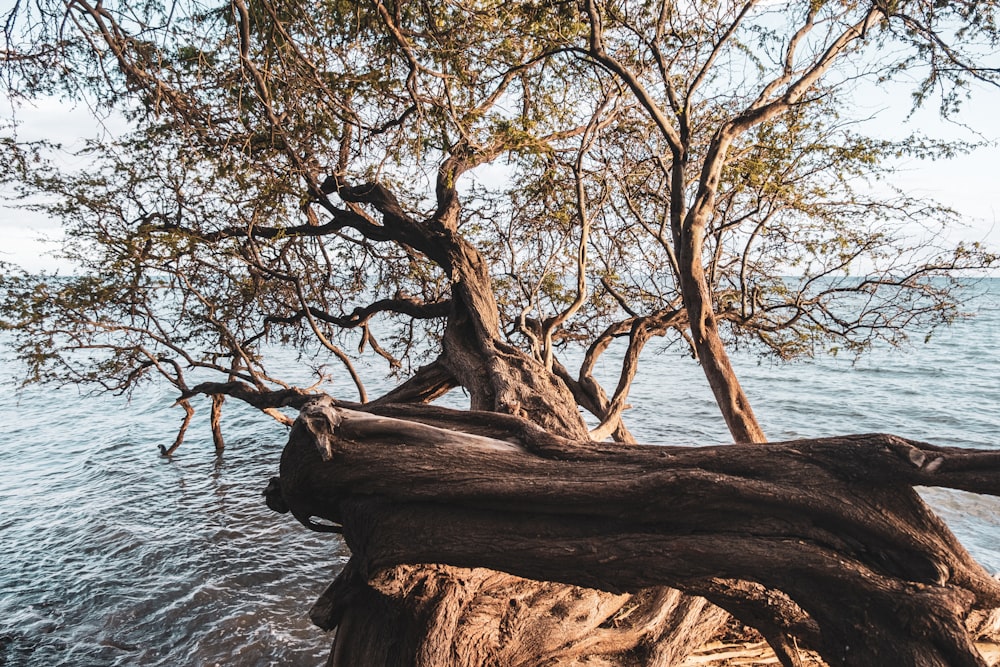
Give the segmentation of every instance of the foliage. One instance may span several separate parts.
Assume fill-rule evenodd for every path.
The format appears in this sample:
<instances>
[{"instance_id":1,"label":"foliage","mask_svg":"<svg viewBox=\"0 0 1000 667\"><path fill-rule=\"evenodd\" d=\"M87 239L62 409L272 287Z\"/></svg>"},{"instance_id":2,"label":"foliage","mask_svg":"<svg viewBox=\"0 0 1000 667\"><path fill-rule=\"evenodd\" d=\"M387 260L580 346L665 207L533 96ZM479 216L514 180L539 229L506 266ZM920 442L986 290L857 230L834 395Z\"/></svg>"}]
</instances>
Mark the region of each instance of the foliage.
<instances>
[{"instance_id":1,"label":"foliage","mask_svg":"<svg viewBox=\"0 0 1000 667\"><path fill-rule=\"evenodd\" d=\"M750 343L785 360L827 349L861 351L879 339L894 343L958 316L953 277L991 264L995 257L979 246L938 247L938 234L913 234L958 223L952 211L892 189L894 162L901 154L938 160L968 147L914 136L895 141L864 136L847 107L856 84L917 72L916 104L942 90L942 111L953 111L972 82L996 83L997 71L983 65L997 40L995 2L504 2L485 0L410 3L276 0L158 3L19 2L6 18L3 82L20 109L50 95L86 106L97 115L124 119L126 132L96 139L75 156L88 167L68 170L53 146L5 140L6 183L27 206L64 221L63 253L80 269L71 276L2 275L4 327L13 331L30 380L90 382L121 392L156 371L187 397L199 390L187 376L242 382L261 393L290 387L266 370L267 343L323 349L343 363L368 399L345 348L373 351L406 379L419 364L442 357L441 338L457 322L455 244L484 258L502 337L562 377L584 407L615 425L643 345L654 335L686 345L707 364L700 325L710 316L728 344ZM612 339L630 344L613 401L590 374ZM572 374L559 360L568 344L590 346L582 368Z\"/></svg>"}]
</instances>

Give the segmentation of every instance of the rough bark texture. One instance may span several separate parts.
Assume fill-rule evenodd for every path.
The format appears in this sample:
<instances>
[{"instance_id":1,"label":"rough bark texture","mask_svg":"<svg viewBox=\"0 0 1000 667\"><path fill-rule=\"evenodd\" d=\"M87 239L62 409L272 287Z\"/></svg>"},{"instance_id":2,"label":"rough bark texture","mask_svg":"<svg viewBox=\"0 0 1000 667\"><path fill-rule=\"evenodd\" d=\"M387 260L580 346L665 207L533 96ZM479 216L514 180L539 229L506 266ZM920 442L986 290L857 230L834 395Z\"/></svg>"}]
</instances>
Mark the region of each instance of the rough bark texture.
<instances>
[{"instance_id":1,"label":"rough bark texture","mask_svg":"<svg viewBox=\"0 0 1000 667\"><path fill-rule=\"evenodd\" d=\"M514 655L525 664L599 665L668 664L719 626L721 611L665 590L627 596L519 578L494 572L478 578L456 568L421 566L395 572L392 586L383 590L369 587L369 576L341 576L335 598L355 602L336 605L330 615L316 611L320 625L340 624L330 665L509 665ZM541 363L507 343L501 333L488 262L458 231L460 205L454 183L460 173L487 158L459 142L439 169L436 192L438 207L428 220L411 218L388 189L376 182L353 187L334 178L323 184L324 192L338 192L342 200L371 207L382 215L381 225L360 224L356 230L375 241L393 240L426 256L440 268L451 284L449 307L439 358L387 397L371 402L369 409L392 409L391 401L424 401L453 386L463 386L474 410L518 416L551 433L584 440L588 432L570 388ZM539 631L558 617L562 637L557 645L538 641ZM503 615L496 614L497 601L515 599L523 602ZM299 518L315 529L330 530L293 507ZM475 630L490 641L467 637L470 620Z\"/></svg>"},{"instance_id":2,"label":"rough bark texture","mask_svg":"<svg viewBox=\"0 0 1000 667\"><path fill-rule=\"evenodd\" d=\"M399 566L386 569L371 577L361 573L362 560L354 556L344 571L317 602L310 614L317 625L350 635L350 641L336 642L327 665L495 665L532 667L536 665L623 664L673 665L710 637L726 614L703 600L660 587L633 596L598 592L574 586L527 580L489 569L437 566ZM685 645L662 640L675 634L686 637ZM358 633L358 624L366 624L365 632Z\"/></svg>"},{"instance_id":3,"label":"rough bark texture","mask_svg":"<svg viewBox=\"0 0 1000 667\"><path fill-rule=\"evenodd\" d=\"M749 401L736 376L720 333L711 293L702 261L705 220L693 215L694 220L686 225L680 238L678 257L681 267L681 287L688 318L692 342L703 371L730 432L737 443L764 443L767 439L754 414Z\"/></svg>"},{"instance_id":4,"label":"rough bark texture","mask_svg":"<svg viewBox=\"0 0 1000 667\"><path fill-rule=\"evenodd\" d=\"M336 408L331 399L321 399L304 409L282 457L280 483L270 493L309 526L317 517L341 525L354 557L319 605L315 615L324 625L370 622L356 609L372 609L403 596L414 603L405 610L420 622L402 625L411 633L445 630L463 643L427 643L449 653L422 656L416 664L575 664L582 652L559 660L560 642L580 648L581 615L608 630L630 613L613 596L635 592L634 613L653 620L661 613L676 614L675 626L706 617L682 606L663 613L652 601L664 600L666 585L705 597L761 631L780 655L788 652L789 636L820 653L830 665L983 666L964 623L972 610L1000 606L1000 585L977 564L912 489L913 485L943 486L1000 495L1000 453L942 448L886 435L850 436L745 447L623 447L565 440L507 415L452 412L434 408L379 406L380 413L406 417L400 420ZM481 623L457 602L421 617L423 602L435 600L441 578L406 577L407 565L430 563L498 570L537 580L601 589L608 605L574 605L572 588L545 599L553 623L540 627L536 642L521 632L519 662L504 652L503 624ZM494 595L495 608L474 607L477 612L517 621L516 607L534 603L521 587L489 582L495 572L450 570L451 586L472 595ZM657 630L606 662L669 665L683 655L655 658ZM401 664L398 660L336 655L330 664ZM396 637L400 646L413 639L386 626L384 637ZM353 648L391 652L394 646ZM464 431L437 429L426 422Z\"/></svg>"}]
</instances>

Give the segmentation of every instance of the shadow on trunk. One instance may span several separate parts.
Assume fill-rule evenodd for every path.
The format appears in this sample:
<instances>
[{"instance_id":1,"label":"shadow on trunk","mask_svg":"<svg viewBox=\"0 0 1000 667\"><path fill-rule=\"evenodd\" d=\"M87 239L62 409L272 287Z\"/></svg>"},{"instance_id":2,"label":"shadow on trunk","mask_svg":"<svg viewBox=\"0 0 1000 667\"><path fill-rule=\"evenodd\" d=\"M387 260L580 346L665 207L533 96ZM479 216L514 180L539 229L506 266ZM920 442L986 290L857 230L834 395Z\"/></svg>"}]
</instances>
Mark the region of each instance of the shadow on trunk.
<instances>
[{"instance_id":1,"label":"shadow on trunk","mask_svg":"<svg viewBox=\"0 0 1000 667\"><path fill-rule=\"evenodd\" d=\"M370 637L396 638L387 644L360 646L339 638L330 664L399 664L390 653L413 654L411 633L444 632L449 640L423 643L423 664L573 664L558 655L578 628L612 630L617 618L601 616L600 605L573 606L573 587L602 590L619 621L679 628L705 617L704 609L666 605L667 586L705 598L761 632L784 664L799 664L794 646L816 650L829 665L985 666L965 624L972 612L1000 607L1000 585L975 561L914 491L914 485L941 486L1000 496L1000 452L937 447L881 433L735 447L624 446L562 439L514 417L492 413L458 412L425 406L378 406L376 414L345 409L323 396L304 407L282 456L280 476L269 488L269 505L289 510L308 527L343 531L352 560L313 610L314 621L346 637L364 624ZM496 599L494 614L517 623L517 610L541 603L547 619L515 655L503 656L502 637L484 635L498 624L463 616L461 605L447 609L430 604L442 585L432 568L408 568L418 564L440 564L445 580L475 596L489 589ZM648 637L628 649L641 664L673 664L684 655L655 656L657 644L670 645L666 637ZM539 582L561 582L557 599L542 593L547 583L526 590L489 580L500 571ZM407 633L391 626L393 616L407 615ZM633 593L634 604L623 607L614 597ZM666 626L658 614L677 615ZM382 633L371 634L372 624L382 623Z\"/></svg>"}]
</instances>

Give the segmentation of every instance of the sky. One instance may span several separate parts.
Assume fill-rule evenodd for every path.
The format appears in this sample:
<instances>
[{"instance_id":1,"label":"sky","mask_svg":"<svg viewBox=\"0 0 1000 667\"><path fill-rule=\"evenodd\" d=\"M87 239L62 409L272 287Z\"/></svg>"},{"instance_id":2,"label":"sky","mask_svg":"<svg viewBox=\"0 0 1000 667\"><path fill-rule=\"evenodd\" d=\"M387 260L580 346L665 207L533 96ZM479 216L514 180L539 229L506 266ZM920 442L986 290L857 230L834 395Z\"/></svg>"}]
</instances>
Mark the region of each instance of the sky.
<instances>
[{"instance_id":1,"label":"sky","mask_svg":"<svg viewBox=\"0 0 1000 667\"><path fill-rule=\"evenodd\" d=\"M991 144L954 159L929 162L913 159L901 162L892 184L913 195L932 198L956 210L964 222L963 226L948 229L948 241L954 243L979 241L1000 252L1000 122L994 112L1000 105L1000 89L981 89L967 102L956 121L942 121L933 105L910 116L909 88L901 85L887 88L869 88L859 95L851 111L861 117L875 116L862 127L875 136L899 137L918 129L929 137L984 141ZM55 257L53 240L60 237L59 221L14 208L8 192L0 191L0 260L16 264L30 271L72 271L71 266ZM19 138L26 139L44 138L62 143L67 149L82 147L83 137L94 136L99 127L85 106L69 107L56 100L46 100L17 112ZM0 122L11 118L10 106L0 100Z\"/></svg>"},{"instance_id":2,"label":"sky","mask_svg":"<svg viewBox=\"0 0 1000 667\"><path fill-rule=\"evenodd\" d=\"M9 191L0 190L0 260L10 262L30 271L69 269L69 265L52 256L55 247L50 241L60 238L60 225L58 220L50 219L42 215L18 209ZM31 106L18 109L15 115L8 103L0 102L0 127L5 129L12 116L18 121L17 138L23 140L43 139L62 144L69 154L83 146L84 138L95 136L99 128L90 111L83 105L73 107L55 99L46 99ZM76 166L68 159L67 166Z\"/></svg>"},{"instance_id":3,"label":"sky","mask_svg":"<svg viewBox=\"0 0 1000 667\"><path fill-rule=\"evenodd\" d=\"M909 89L902 85L876 92L862 105L880 113L869 123L868 130L874 136L901 137L910 132L919 131L930 138L959 140L986 144L969 153L949 160L926 161L913 158L901 163L894 184L912 195L932 198L954 209L962 216L965 227L951 230L953 241L980 241L1000 250L1000 119L995 112L1000 106L1000 89L980 89L964 104L960 113L952 120L942 120L934 103L910 115Z\"/></svg>"}]
</instances>

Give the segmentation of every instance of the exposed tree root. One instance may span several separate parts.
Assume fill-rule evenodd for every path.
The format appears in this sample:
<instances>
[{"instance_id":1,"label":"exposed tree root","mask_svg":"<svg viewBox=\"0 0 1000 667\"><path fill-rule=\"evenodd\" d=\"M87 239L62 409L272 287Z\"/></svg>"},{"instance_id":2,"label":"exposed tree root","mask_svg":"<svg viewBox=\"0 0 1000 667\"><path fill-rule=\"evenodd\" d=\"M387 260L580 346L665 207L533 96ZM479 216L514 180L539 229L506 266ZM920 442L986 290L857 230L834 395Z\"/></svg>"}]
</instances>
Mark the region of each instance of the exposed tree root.
<instances>
[{"instance_id":1,"label":"exposed tree root","mask_svg":"<svg viewBox=\"0 0 1000 667\"><path fill-rule=\"evenodd\" d=\"M613 596L632 593L635 617L627 625L643 637L614 655L644 651L642 664L676 664L684 655L653 659L660 638L656 614L677 614L673 627L687 623L682 607L649 605L649 600L664 601L665 585L704 597L761 631L784 665L801 664L797 647L817 651L830 666L902 665L952 667L987 665L965 624L972 611L1000 607L1000 584L978 565L912 489L917 483L1000 495L1000 452L937 447L888 435L849 436L742 447L613 446L547 437L527 425L507 431L507 440L484 435L518 423L510 418L409 407L399 410L407 421L342 409L326 398L305 406L283 455L279 491L294 515L309 526L320 520L341 525L354 557L324 601L323 624L358 623L359 610L409 600L408 613L426 616L410 626L423 633L444 632L454 641L429 641L436 650L483 652L427 657L427 664L517 664L501 647L515 645L528 664L574 664L559 658L559 642L569 637L574 648L601 641L599 631L627 613ZM482 570L448 571L441 580L409 565L430 563L496 570L531 579L605 591L607 609L589 600L579 609L541 582L533 589L486 584L496 574ZM502 637L504 606L543 609L550 622L533 635L524 628ZM492 596L497 607L465 606L449 589L447 609L431 603L444 585L462 588L469 599ZM511 621L537 623L539 616L515 614ZM467 423L469 433L452 429ZM422 411L422 424L411 418Z\"/></svg>"}]
</instances>

